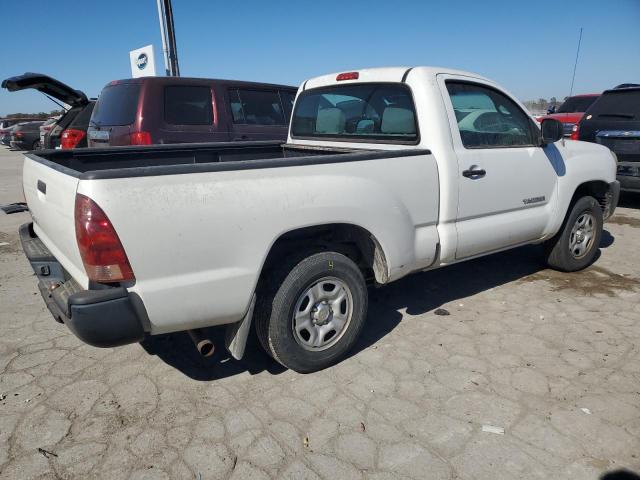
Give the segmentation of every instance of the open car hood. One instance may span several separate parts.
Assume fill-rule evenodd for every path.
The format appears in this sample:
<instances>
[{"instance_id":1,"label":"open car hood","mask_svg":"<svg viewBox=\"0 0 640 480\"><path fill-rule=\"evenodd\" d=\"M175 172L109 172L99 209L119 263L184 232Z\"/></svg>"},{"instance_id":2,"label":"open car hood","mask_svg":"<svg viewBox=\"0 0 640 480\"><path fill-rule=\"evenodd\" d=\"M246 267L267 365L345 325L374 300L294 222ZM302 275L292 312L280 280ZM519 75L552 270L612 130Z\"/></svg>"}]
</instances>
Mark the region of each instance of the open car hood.
<instances>
[{"instance_id":1,"label":"open car hood","mask_svg":"<svg viewBox=\"0 0 640 480\"><path fill-rule=\"evenodd\" d=\"M78 107L88 105L88 99L84 92L76 90L61 82L46 75L28 72L24 74L3 80L1 86L11 92L32 88L37 90L62 102L73 107Z\"/></svg>"}]
</instances>

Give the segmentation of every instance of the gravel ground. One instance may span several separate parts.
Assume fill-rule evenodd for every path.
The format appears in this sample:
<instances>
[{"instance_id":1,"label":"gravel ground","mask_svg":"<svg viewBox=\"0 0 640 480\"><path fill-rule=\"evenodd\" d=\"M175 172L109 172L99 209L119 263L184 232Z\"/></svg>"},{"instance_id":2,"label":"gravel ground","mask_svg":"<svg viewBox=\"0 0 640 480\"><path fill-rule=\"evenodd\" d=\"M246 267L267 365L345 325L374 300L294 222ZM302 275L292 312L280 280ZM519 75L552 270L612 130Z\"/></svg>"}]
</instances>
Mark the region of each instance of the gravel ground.
<instances>
[{"instance_id":1,"label":"gravel ground","mask_svg":"<svg viewBox=\"0 0 640 480\"><path fill-rule=\"evenodd\" d=\"M352 356L333 368L305 376L280 368L253 345L246 360L237 363L220 352L211 359L198 358L186 334L166 335L116 349L99 349L82 344L63 326L53 321L37 291L36 281L18 243L17 226L30 220L26 213L0 217L0 479L55 478L298 479L403 478L426 479L598 479L631 478L610 474L624 470L640 472L640 196L625 196L616 216L606 226L599 261L592 267L578 274L561 274L542 267L538 248L528 247L405 279L370 293L371 307L364 336ZM0 146L0 204L21 200L21 155ZM435 315L437 308L447 309L450 315Z\"/></svg>"}]
</instances>

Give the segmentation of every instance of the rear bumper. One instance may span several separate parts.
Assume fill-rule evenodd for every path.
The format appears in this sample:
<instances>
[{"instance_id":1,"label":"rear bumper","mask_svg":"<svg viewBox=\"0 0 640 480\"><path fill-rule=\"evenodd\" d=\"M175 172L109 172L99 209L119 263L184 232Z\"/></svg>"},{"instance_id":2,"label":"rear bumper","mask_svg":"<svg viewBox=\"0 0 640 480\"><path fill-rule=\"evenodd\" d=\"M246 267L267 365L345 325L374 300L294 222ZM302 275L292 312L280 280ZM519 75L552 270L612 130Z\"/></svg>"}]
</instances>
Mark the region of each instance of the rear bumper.
<instances>
[{"instance_id":1,"label":"rear bumper","mask_svg":"<svg viewBox=\"0 0 640 480\"><path fill-rule=\"evenodd\" d=\"M23 249L39 281L38 286L47 307L58 322L63 323L83 342L98 347L112 347L141 341L145 335L145 325L150 325L142 301L135 293L129 292L123 287L107 287L97 290L85 290L72 279L34 232L31 223L20 226L19 232Z\"/></svg>"},{"instance_id":2,"label":"rear bumper","mask_svg":"<svg viewBox=\"0 0 640 480\"><path fill-rule=\"evenodd\" d=\"M11 148L22 150L29 150L29 148L26 143L27 142L21 141L10 141L10 144L9 144Z\"/></svg>"},{"instance_id":3,"label":"rear bumper","mask_svg":"<svg viewBox=\"0 0 640 480\"><path fill-rule=\"evenodd\" d=\"M620 182L622 191L636 192L640 192L640 163L636 162L618 162L618 171L617 180Z\"/></svg>"}]
</instances>

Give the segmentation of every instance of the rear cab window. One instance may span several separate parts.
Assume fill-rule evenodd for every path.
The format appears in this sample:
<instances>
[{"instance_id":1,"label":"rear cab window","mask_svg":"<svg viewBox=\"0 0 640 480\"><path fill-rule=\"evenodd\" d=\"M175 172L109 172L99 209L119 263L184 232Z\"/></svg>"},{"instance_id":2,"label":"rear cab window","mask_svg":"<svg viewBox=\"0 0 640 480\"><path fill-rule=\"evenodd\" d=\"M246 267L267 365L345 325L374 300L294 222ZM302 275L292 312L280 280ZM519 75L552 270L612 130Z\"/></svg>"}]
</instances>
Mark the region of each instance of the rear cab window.
<instances>
[{"instance_id":1,"label":"rear cab window","mask_svg":"<svg viewBox=\"0 0 640 480\"><path fill-rule=\"evenodd\" d=\"M119 82L112 82L103 89L94 108L91 118L91 124L98 126L106 125L111 126L121 126L130 125L134 123L137 111L138 101L141 86L140 83Z\"/></svg>"},{"instance_id":2,"label":"rear cab window","mask_svg":"<svg viewBox=\"0 0 640 480\"><path fill-rule=\"evenodd\" d=\"M418 144L419 137L414 101L407 85L380 83L364 83L359 84L327 86L300 92L292 117L291 134L293 138L310 139L329 139L333 141L356 142L374 141L380 143Z\"/></svg>"},{"instance_id":3,"label":"rear cab window","mask_svg":"<svg viewBox=\"0 0 640 480\"><path fill-rule=\"evenodd\" d=\"M176 125L211 125L213 122L213 105L211 88L207 86L168 86L164 88L164 119L166 123Z\"/></svg>"}]
</instances>

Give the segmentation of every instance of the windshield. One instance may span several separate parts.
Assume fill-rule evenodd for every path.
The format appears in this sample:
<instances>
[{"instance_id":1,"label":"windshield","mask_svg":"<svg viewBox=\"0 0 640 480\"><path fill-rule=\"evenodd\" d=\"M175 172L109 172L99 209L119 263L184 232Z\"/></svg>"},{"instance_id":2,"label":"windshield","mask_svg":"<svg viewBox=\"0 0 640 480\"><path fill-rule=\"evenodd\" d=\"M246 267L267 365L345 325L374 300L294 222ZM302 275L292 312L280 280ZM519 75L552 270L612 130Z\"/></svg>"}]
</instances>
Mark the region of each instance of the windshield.
<instances>
[{"instance_id":1,"label":"windshield","mask_svg":"<svg viewBox=\"0 0 640 480\"><path fill-rule=\"evenodd\" d=\"M558 109L555 113L565 113L586 112L589 107L593 104L598 97L596 96L577 96L568 98Z\"/></svg>"},{"instance_id":2,"label":"windshield","mask_svg":"<svg viewBox=\"0 0 640 480\"><path fill-rule=\"evenodd\" d=\"M417 143L418 136L414 103L409 88L403 85L370 83L372 84L340 85L320 88L302 92L298 97L292 119L291 137L324 138L340 141L380 141L384 143Z\"/></svg>"},{"instance_id":3,"label":"windshield","mask_svg":"<svg viewBox=\"0 0 640 480\"><path fill-rule=\"evenodd\" d=\"M140 84L126 83L121 83L113 85L109 85L103 89L93 111L90 124L97 126L107 125L112 126L130 125L134 122L136 113L140 88Z\"/></svg>"},{"instance_id":4,"label":"windshield","mask_svg":"<svg viewBox=\"0 0 640 480\"><path fill-rule=\"evenodd\" d=\"M614 90L605 92L593 106L588 112L595 117L619 117L623 119L640 119L640 89Z\"/></svg>"}]
</instances>

